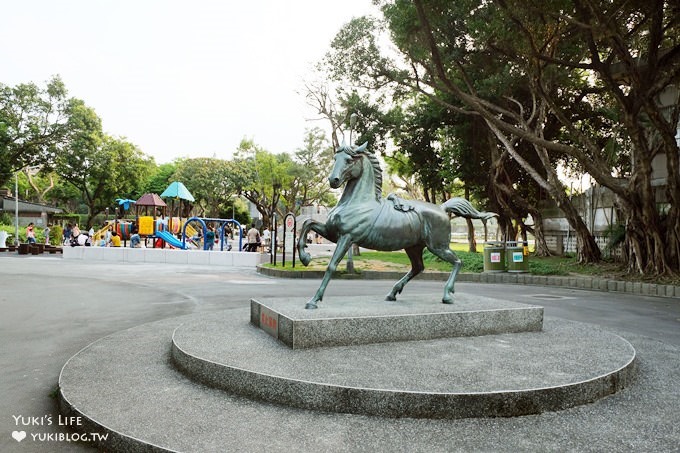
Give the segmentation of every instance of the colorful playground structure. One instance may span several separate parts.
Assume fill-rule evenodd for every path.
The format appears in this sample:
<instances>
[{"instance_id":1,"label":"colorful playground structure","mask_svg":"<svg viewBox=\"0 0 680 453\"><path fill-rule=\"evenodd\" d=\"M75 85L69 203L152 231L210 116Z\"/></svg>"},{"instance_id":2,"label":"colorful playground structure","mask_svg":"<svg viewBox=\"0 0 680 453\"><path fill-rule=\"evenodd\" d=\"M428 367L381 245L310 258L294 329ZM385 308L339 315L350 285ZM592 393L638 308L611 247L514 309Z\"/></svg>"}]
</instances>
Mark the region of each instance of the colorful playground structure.
<instances>
[{"instance_id":1,"label":"colorful playground structure","mask_svg":"<svg viewBox=\"0 0 680 453\"><path fill-rule=\"evenodd\" d=\"M208 224L216 225L215 230L215 243L219 243L220 251L229 250L229 237L228 230L231 224L238 232L238 247L235 251L243 251L243 228L239 222L233 219L193 217L188 219L174 218L158 219L154 222L152 218L144 217L139 217L139 233L141 237L153 237L161 240L174 248L185 249L191 248L188 244L192 244L198 249L199 238L203 239L202 250L208 250L213 249L205 239L208 235ZM201 235L191 224L197 222Z\"/></svg>"},{"instance_id":2,"label":"colorful playground structure","mask_svg":"<svg viewBox=\"0 0 680 453\"><path fill-rule=\"evenodd\" d=\"M126 246L133 234L139 235L140 241L147 247L147 241L151 239L153 248L162 248L169 247L183 250L194 249L213 250L217 243L220 251L234 249L229 243L229 231L238 231L238 247L233 251L242 251L244 232L240 223L234 219L210 218L191 216L194 198L181 182L172 182L160 196L154 193L145 194L137 200L119 199L118 219L109 221L98 231L94 235L95 244L110 229L114 229ZM133 206L135 210L135 220L124 219L125 213ZM211 228L214 232L214 243L206 242ZM169 198L171 202L170 209L166 203L162 198Z\"/></svg>"}]
</instances>

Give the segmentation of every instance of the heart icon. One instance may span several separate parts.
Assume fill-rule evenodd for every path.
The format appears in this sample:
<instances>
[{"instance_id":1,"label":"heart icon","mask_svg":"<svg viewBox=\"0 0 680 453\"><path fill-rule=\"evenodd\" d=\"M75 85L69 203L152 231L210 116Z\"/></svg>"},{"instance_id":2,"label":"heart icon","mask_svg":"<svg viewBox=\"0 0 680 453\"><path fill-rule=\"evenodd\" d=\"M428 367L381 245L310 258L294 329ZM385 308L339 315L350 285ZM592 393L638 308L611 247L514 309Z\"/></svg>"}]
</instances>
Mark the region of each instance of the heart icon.
<instances>
[{"instance_id":1,"label":"heart icon","mask_svg":"<svg viewBox=\"0 0 680 453\"><path fill-rule=\"evenodd\" d=\"M24 431L14 431L12 432L12 436L17 442L21 442L26 436L26 432Z\"/></svg>"}]
</instances>

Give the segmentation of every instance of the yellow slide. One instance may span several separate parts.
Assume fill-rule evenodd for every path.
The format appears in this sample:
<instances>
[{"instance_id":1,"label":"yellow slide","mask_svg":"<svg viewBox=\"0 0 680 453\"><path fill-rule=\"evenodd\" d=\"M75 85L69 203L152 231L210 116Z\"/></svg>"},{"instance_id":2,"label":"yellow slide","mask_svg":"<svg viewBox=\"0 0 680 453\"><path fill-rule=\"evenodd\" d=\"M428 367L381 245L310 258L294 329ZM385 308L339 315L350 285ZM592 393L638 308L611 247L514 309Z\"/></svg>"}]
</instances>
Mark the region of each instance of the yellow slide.
<instances>
[{"instance_id":1,"label":"yellow slide","mask_svg":"<svg viewBox=\"0 0 680 453\"><path fill-rule=\"evenodd\" d=\"M197 231L193 228L191 224L189 224L186 229L186 234L188 238L192 238L193 237L197 234Z\"/></svg>"},{"instance_id":2,"label":"yellow slide","mask_svg":"<svg viewBox=\"0 0 680 453\"><path fill-rule=\"evenodd\" d=\"M93 241L100 237L105 233L107 229L115 223L115 221L106 221L104 227L99 230L95 232L92 239Z\"/></svg>"}]
</instances>

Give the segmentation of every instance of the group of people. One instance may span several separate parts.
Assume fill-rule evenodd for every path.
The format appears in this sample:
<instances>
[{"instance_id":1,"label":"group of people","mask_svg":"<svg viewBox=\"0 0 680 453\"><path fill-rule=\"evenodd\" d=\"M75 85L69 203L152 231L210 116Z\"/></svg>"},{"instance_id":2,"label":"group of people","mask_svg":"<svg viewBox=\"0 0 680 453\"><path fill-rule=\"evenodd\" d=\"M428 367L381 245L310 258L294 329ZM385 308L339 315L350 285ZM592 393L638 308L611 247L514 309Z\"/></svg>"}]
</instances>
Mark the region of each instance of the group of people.
<instances>
[{"instance_id":1,"label":"group of people","mask_svg":"<svg viewBox=\"0 0 680 453\"><path fill-rule=\"evenodd\" d=\"M80 246L90 246L94 245L102 247L121 247L121 236L111 227L107 228L105 232L99 235L95 238L95 231L93 227L90 228L87 233L81 231L77 223L73 225L67 224L63 231L63 245Z\"/></svg>"},{"instance_id":2,"label":"group of people","mask_svg":"<svg viewBox=\"0 0 680 453\"><path fill-rule=\"evenodd\" d=\"M94 238L95 232L91 227L87 233L82 233L77 223L73 225L67 224L63 231L62 244L76 246L88 246L93 245L93 240L97 246L104 247L121 247L121 237L114 228L110 226L101 234ZM257 252L262 247L265 252L270 245L271 237L270 231L266 228L261 232L256 228L255 223L251 223L251 228L246 232L247 243L244 250L250 252ZM207 250L213 250L216 242L216 233L214 227L209 225L205 237L205 244L207 244ZM138 233L137 228L133 225L130 238L130 247L141 247L141 238ZM27 242L32 244L36 243L35 226L32 222L26 227ZM43 235L45 239L45 244L49 244L50 230L49 224L43 231ZM230 234L231 230L226 233Z\"/></svg>"},{"instance_id":3,"label":"group of people","mask_svg":"<svg viewBox=\"0 0 680 453\"><path fill-rule=\"evenodd\" d=\"M269 230L265 228L262 233L262 235L253 222L250 229L246 233L246 244L243 251L252 252L257 252L260 248L264 246L265 250L269 245L271 237ZM206 231L204 242L206 250L214 250L215 244L219 242L217 238L217 233L212 225L208 225ZM225 230L225 237L230 237L233 241L233 230L227 227ZM192 238L193 241L198 242L202 239L202 235L200 231ZM231 245L227 245L225 250L231 250Z\"/></svg>"},{"instance_id":4,"label":"group of people","mask_svg":"<svg viewBox=\"0 0 680 453\"><path fill-rule=\"evenodd\" d=\"M121 247L122 242L120 236L114 228L110 226L105 230L105 232L100 234L96 241L98 247ZM139 235L136 236L139 242ZM132 237L131 242L132 244Z\"/></svg>"},{"instance_id":5,"label":"group of people","mask_svg":"<svg viewBox=\"0 0 680 453\"><path fill-rule=\"evenodd\" d=\"M246 233L247 242L244 248L244 251L251 252L255 252L259 250L262 245L268 246L270 238L269 230L265 228L261 236L258 230L253 222L250 229ZM207 228L204 243L207 245L206 250L213 250L215 245L218 241L216 236L216 232L212 225L208 225ZM225 229L225 235L233 239L233 230L229 229ZM231 246L227 245L227 250L231 250ZM196 240L200 239L200 232L198 238L191 238Z\"/></svg>"},{"instance_id":6,"label":"group of people","mask_svg":"<svg viewBox=\"0 0 680 453\"><path fill-rule=\"evenodd\" d=\"M30 222L26 228L27 243L32 244L36 244L35 226L33 222ZM49 241L50 225L47 225L43 230L44 244L49 246Z\"/></svg>"}]
</instances>

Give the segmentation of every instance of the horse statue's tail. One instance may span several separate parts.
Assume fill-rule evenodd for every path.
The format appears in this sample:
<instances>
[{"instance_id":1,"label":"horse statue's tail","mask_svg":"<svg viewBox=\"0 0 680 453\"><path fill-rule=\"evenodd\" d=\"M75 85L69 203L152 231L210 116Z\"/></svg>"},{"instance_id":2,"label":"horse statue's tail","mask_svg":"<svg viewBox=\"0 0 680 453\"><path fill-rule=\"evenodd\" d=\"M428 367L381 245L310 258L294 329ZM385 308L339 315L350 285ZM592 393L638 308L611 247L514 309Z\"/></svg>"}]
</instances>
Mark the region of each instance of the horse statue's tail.
<instances>
[{"instance_id":1,"label":"horse statue's tail","mask_svg":"<svg viewBox=\"0 0 680 453\"><path fill-rule=\"evenodd\" d=\"M445 202L440 206L448 213L452 213L456 216L465 218L476 219L480 219L485 222L493 217L498 217L498 214L491 212L477 211L467 199L456 197Z\"/></svg>"}]
</instances>

